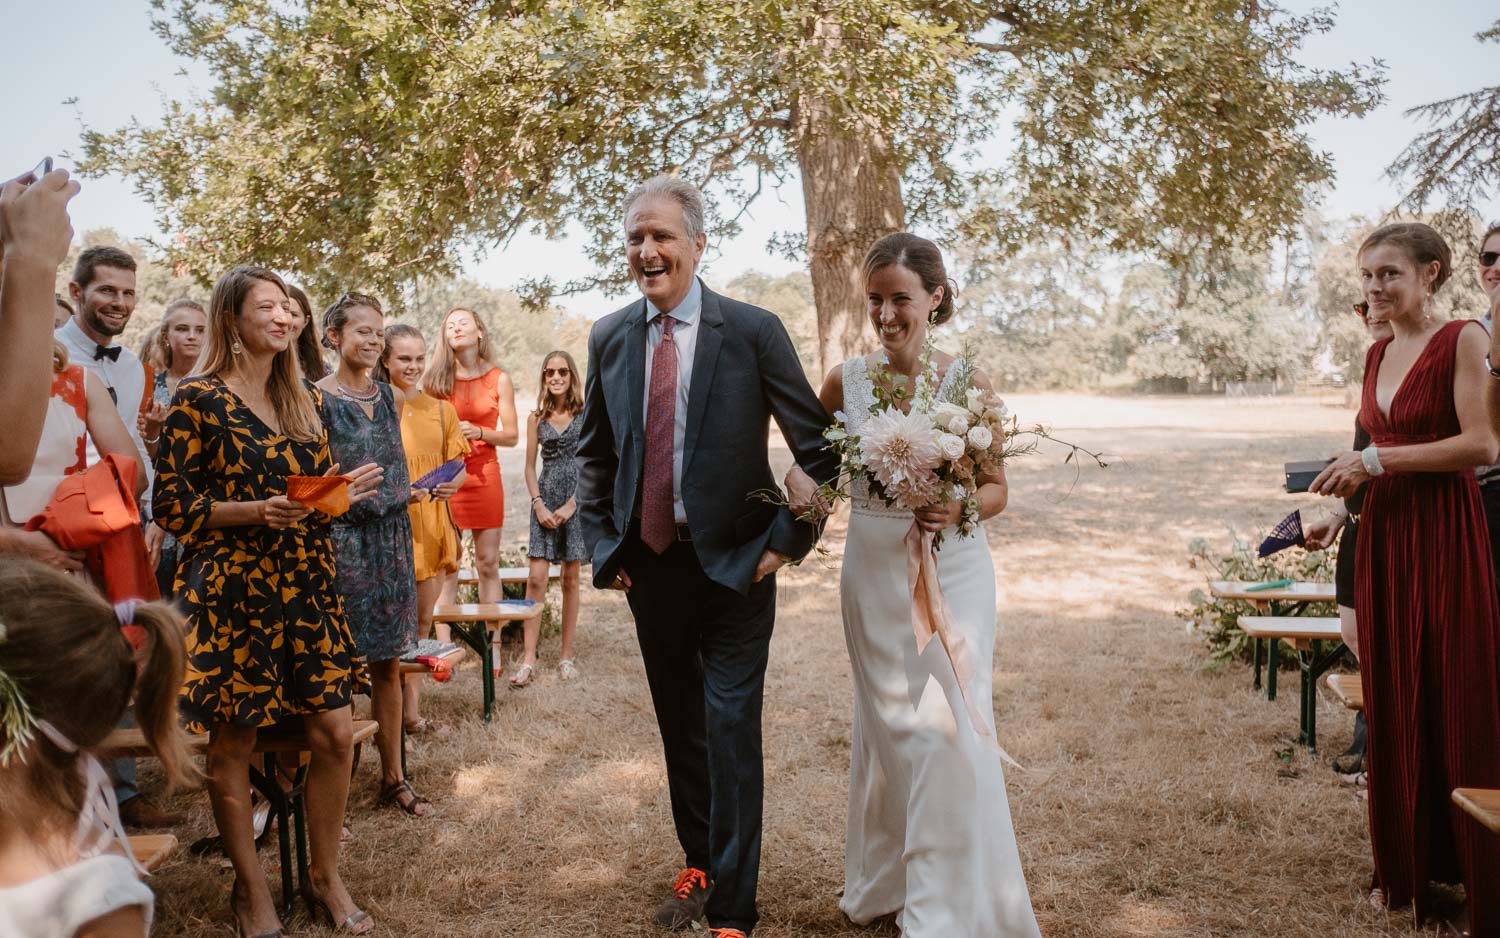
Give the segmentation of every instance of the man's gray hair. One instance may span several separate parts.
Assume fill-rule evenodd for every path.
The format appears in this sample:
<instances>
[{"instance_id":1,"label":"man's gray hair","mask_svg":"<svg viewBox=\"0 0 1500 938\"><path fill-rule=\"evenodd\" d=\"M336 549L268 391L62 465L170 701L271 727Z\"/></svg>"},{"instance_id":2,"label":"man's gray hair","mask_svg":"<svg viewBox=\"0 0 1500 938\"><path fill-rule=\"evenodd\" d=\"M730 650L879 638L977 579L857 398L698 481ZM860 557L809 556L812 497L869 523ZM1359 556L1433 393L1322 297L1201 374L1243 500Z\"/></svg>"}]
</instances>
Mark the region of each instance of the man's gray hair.
<instances>
[{"instance_id":1,"label":"man's gray hair","mask_svg":"<svg viewBox=\"0 0 1500 938\"><path fill-rule=\"evenodd\" d=\"M699 189L691 183L677 176L669 174L660 174L638 185L629 192L623 203L622 218L627 218L634 204L644 198L666 197L676 201L681 207L687 234L692 240L705 233L705 212L703 196Z\"/></svg>"}]
</instances>

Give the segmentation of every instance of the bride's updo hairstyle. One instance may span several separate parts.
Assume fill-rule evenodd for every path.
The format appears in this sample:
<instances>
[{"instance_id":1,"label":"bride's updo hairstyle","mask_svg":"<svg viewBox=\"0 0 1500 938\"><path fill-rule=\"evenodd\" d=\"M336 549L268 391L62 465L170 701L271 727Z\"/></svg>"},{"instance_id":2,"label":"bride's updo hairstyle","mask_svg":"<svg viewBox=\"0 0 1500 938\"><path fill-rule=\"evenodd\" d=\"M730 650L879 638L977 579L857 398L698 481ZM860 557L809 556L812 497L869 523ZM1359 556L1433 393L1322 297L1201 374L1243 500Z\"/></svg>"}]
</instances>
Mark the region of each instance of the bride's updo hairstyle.
<instances>
[{"instance_id":1,"label":"bride's updo hairstyle","mask_svg":"<svg viewBox=\"0 0 1500 938\"><path fill-rule=\"evenodd\" d=\"M954 282L948 277L941 252L933 242L907 232L899 232L882 237L869 249L863 267L865 280L878 271L897 264L917 274L927 292L932 293L942 290L942 297L930 320L932 325L940 325L952 318L957 289Z\"/></svg>"}]
</instances>

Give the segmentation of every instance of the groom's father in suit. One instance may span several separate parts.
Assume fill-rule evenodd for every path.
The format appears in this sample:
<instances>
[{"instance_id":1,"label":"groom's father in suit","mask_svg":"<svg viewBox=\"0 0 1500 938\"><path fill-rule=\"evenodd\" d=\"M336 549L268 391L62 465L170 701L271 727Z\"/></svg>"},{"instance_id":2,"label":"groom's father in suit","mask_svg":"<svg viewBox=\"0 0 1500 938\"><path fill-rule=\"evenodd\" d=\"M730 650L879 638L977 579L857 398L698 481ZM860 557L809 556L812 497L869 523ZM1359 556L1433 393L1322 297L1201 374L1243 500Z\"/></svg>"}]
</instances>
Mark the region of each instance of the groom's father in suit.
<instances>
[{"instance_id":1,"label":"groom's father in suit","mask_svg":"<svg viewBox=\"0 0 1500 938\"><path fill-rule=\"evenodd\" d=\"M578 451L580 519L592 552L595 587L625 590L633 616L665 752L674 821L686 864L655 918L664 927L683 930L705 914L714 938L747 937L757 921L756 894L762 827L763 773L761 726L763 686L775 609L775 571L811 550L816 529L752 495L777 486L766 455L770 419L775 418L800 467L819 482L833 478L837 462L820 437L827 419L805 377L785 327L773 313L714 294L695 275L706 244L702 195L690 183L661 175L632 190L624 204L627 261L643 297L597 322L591 330L583 423Z\"/></svg>"}]
</instances>

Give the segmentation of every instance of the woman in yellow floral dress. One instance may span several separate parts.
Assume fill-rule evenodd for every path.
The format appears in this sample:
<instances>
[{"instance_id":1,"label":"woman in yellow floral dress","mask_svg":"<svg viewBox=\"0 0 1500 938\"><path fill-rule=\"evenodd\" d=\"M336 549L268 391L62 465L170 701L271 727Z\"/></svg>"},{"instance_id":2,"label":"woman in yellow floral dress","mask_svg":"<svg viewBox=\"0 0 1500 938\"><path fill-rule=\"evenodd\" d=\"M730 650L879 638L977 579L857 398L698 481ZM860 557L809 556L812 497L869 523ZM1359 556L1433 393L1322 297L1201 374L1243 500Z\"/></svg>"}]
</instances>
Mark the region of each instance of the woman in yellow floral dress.
<instances>
[{"instance_id":1,"label":"woman in yellow floral dress","mask_svg":"<svg viewBox=\"0 0 1500 938\"><path fill-rule=\"evenodd\" d=\"M375 923L354 904L337 871L338 849L351 772L352 696L361 673L334 583L334 564L326 518L287 498L287 476L336 472L319 417L316 394L298 372L287 289L274 272L249 266L234 268L218 280L211 301L204 347L197 373L182 380L163 427L153 496L157 520L183 547L174 587L189 619L188 662L181 707L191 730L208 732L208 785L216 822L237 876L229 905L237 928L250 935L280 935L280 922L254 846L248 769L259 728L301 717L312 749L305 796L311 849L309 902L350 933L367 933ZM351 501L369 496L382 474L373 464L352 471Z\"/></svg>"}]
</instances>

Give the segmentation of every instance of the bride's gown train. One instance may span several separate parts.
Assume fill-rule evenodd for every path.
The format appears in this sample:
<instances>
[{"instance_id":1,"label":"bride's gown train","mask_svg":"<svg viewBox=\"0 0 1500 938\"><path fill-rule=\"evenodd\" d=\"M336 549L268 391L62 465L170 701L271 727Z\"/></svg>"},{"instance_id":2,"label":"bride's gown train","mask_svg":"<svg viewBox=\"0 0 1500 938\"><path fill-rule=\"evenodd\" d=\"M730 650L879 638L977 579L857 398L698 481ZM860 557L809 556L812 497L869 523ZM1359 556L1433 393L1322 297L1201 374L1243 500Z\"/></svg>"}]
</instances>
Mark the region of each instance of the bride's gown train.
<instances>
[{"instance_id":1,"label":"bride's gown train","mask_svg":"<svg viewBox=\"0 0 1500 938\"><path fill-rule=\"evenodd\" d=\"M900 910L898 921L904 938L1029 938L1040 935L1020 863L999 755L976 735L968 720L956 680L940 641L933 640L920 655L916 651L903 538L913 521L910 514L854 493L841 578L842 611L855 688L844 890L840 908L857 924ZM982 530L965 539L950 529L937 556L940 584L952 613L953 628L962 633L979 664L970 691L993 731L991 671L996 617L995 567ZM854 434L874 402L866 359L853 358L843 366L845 413Z\"/></svg>"}]
</instances>

